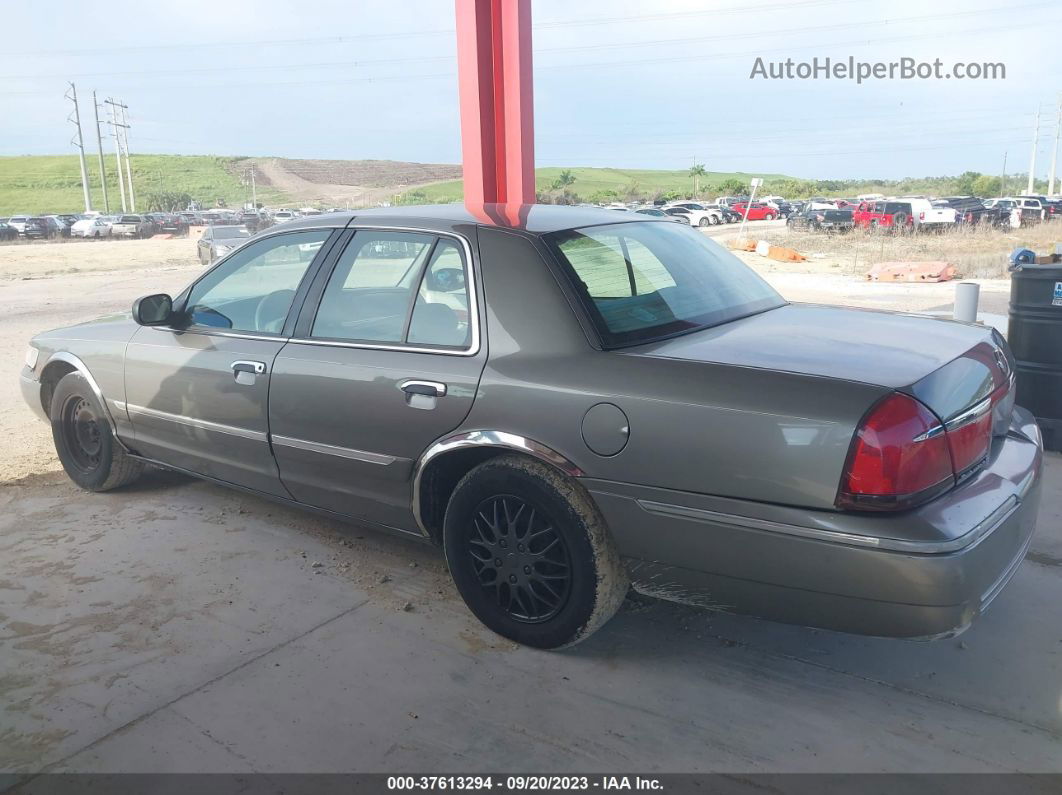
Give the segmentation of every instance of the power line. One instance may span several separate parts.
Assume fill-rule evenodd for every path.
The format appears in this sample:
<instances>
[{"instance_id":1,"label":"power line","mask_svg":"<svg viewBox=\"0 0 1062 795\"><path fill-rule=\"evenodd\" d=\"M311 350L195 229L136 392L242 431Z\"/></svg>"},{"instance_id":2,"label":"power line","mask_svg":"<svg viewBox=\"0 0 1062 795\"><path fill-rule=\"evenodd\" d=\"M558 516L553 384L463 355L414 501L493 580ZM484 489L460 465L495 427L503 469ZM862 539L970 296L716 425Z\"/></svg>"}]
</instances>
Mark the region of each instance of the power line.
<instances>
[{"instance_id":1,"label":"power line","mask_svg":"<svg viewBox=\"0 0 1062 795\"><path fill-rule=\"evenodd\" d=\"M452 28L388 33L380 32L320 37L200 42L172 44L132 45L120 47L26 51L8 51L6 55L17 58L30 57L49 57L59 55L87 55L166 50L184 50L251 46L256 47L280 45L317 46L367 40L387 40L448 35L452 36L456 31ZM728 8L716 8L683 12L614 16L548 21L533 24L534 29L545 29L621 23L635 21L659 21L704 16L714 17L737 14L745 14L776 10L792 10L842 4L851 0L789 0L785 2L771 2L756 6L744 4Z\"/></svg>"},{"instance_id":2,"label":"power line","mask_svg":"<svg viewBox=\"0 0 1062 795\"><path fill-rule=\"evenodd\" d=\"M884 25L892 26L974 16L995 13L997 9L985 9L852 23L842 23L775 30L666 39L651 39L629 42L589 45L585 44L536 49L535 53L582 52L621 48L626 49L644 47L707 43L715 41L745 40L819 32L833 32ZM433 56L410 56L390 58L301 63L277 63L234 66L201 67L173 69L77 73L76 78L111 77L131 75L151 77L173 75L304 69L326 69L355 68L385 64L415 63L429 61L455 61L454 54ZM1037 0L1029 3L1008 7L1008 13L1055 4L1055 0ZM63 75L24 74L7 76L9 80L34 80L57 79ZM662 60L635 60L633 64L656 63L677 60L689 60L690 56L675 56ZM632 64L631 59L625 59L621 64L605 63L610 66ZM567 64L560 64L551 68L572 68ZM1042 20L1027 24L1042 25ZM856 43L871 43L866 38ZM741 52L741 57L748 57L748 52ZM992 31L999 31L1001 27L993 26ZM814 45L817 50L824 45Z\"/></svg>"}]
</instances>

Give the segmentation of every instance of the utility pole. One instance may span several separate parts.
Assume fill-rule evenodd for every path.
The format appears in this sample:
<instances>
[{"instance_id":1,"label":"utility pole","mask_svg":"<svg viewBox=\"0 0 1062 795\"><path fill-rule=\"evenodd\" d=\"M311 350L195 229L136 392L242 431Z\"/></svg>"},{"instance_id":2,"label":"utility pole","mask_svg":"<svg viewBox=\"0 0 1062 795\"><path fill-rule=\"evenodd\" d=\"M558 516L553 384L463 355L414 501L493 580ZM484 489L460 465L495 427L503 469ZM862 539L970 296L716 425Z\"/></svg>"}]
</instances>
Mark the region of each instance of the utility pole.
<instances>
[{"instance_id":1,"label":"utility pole","mask_svg":"<svg viewBox=\"0 0 1062 795\"><path fill-rule=\"evenodd\" d=\"M119 133L119 128L122 124L117 120L116 105L118 104L109 98L104 102L109 106L109 110L111 118L109 122L115 142L116 159L118 172L118 181L121 194L121 204L123 213L128 212L125 188L125 184L123 176L121 152L121 139Z\"/></svg>"},{"instance_id":2,"label":"utility pole","mask_svg":"<svg viewBox=\"0 0 1062 795\"><path fill-rule=\"evenodd\" d=\"M126 116L127 105L120 104L122 124L121 129L123 138L125 154L125 164L128 187L128 191L130 206L130 212L136 212L134 191L131 171L128 132L129 126Z\"/></svg>"},{"instance_id":3,"label":"utility pole","mask_svg":"<svg viewBox=\"0 0 1062 795\"><path fill-rule=\"evenodd\" d=\"M1048 195L1053 195L1055 190L1055 183L1057 159L1060 135L1062 131L1062 93L1060 93L1057 100L1056 123L1054 141L1052 149L1052 155L1048 181L1048 187L1047 191Z\"/></svg>"},{"instance_id":4,"label":"utility pole","mask_svg":"<svg viewBox=\"0 0 1062 795\"><path fill-rule=\"evenodd\" d=\"M1001 178L1000 187L999 198L1001 198L1005 195L1006 175L1006 171L1007 157L1008 153L1005 150L1003 161L1003 166Z\"/></svg>"},{"instance_id":5,"label":"utility pole","mask_svg":"<svg viewBox=\"0 0 1062 795\"><path fill-rule=\"evenodd\" d=\"M256 210L258 209L256 192L255 171L253 163L250 167L250 178L252 190L252 207Z\"/></svg>"},{"instance_id":6,"label":"utility pole","mask_svg":"<svg viewBox=\"0 0 1062 795\"><path fill-rule=\"evenodd\" d=\"M68 92L63 96L73 102L73 112L68 116L68 120L76 126L76 135L70 142L79 149L79 160L85 212L91 210L91 204L85 156L83 139L75 84L70 81Z\"/></svg>"},{"instance_id":7,"label":"utility pole","mask_svg":"<svg viewBox=\"0 0 1062 795\"><path fill-rule=\"evenodd\" d=\"M1035 164L1037 151L1040 116L1040 109L1038 107L1035 119L1032 144L1029 172L1028 177L1026 194L1030 195L1034 192L1035 169Z\"/></svg>"},{"instance_id":8,"label":"utility pole","mask_svg":"<svg viewBox=\"0 0 1062 795\"><path fill-rule=\"evenodd\" d=\"M96 97L96 91L92 92L98 148L98 159L105 212L109 214L109 204L107 188L102 139L100 131L99 106Z\"/></svg>"}]
</instances>

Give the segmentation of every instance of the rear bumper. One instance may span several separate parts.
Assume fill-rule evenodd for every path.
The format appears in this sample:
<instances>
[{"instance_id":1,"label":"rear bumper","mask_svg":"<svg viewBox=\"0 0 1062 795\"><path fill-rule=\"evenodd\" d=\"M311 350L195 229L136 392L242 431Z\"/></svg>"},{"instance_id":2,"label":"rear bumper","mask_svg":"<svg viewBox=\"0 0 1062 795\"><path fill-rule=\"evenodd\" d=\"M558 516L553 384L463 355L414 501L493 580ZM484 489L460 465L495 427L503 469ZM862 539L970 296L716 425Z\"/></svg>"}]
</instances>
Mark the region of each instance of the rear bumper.
<instances>
[{"instance_id":1,"label":"rear bumper","mask_svg":"<svg viewBox=\"0 0 1062 795\"><path fill-rule=\"evenodd\" d=\"M931 638L956 634L988 608L1020 566L1033 536L1039 507L1042 442L1032 416L1018 408L1009 435L996 442L989 466L969 482L920 509L894 516L799 510L598 481L585 482L612 529L636 588L650 595L779 621L867 635L915 638Z\"/></svg>"}]
</instances>

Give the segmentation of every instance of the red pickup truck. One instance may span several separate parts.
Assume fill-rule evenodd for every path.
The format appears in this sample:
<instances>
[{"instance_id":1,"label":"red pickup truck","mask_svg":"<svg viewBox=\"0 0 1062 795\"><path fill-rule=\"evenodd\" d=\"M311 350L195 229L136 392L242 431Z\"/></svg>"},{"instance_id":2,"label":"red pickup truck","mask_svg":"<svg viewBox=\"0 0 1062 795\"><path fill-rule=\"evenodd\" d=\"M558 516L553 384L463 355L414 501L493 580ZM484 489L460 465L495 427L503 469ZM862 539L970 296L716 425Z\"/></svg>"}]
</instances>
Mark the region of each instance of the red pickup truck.
<instances>
[{"instance_id":1,"label":"red pickup truck","mask_svg":"<svg viewBox=\"0 0 1062 795\"><path fill-rule=\"evenodd\" d=\"M761 202L754 202L750 205L745 202L739 202L732 205L731 209L745 217L746 205L748 208L747 220L753 221L758 220L774 220L778 214L776 208Z\"/></svg>"},{"instance_id":2,"label":"red pickup truck","mask_svg":"<svg viewBox=\"0 0 1062 795\"><path fill-rule=\"evenodd\" d=\"M875 229L880 227L900 231L912 228L914 223L911 203L883 201L869 201L860 203L853 212L853 219L855 227Z\"/></svg>"}]
</instances>

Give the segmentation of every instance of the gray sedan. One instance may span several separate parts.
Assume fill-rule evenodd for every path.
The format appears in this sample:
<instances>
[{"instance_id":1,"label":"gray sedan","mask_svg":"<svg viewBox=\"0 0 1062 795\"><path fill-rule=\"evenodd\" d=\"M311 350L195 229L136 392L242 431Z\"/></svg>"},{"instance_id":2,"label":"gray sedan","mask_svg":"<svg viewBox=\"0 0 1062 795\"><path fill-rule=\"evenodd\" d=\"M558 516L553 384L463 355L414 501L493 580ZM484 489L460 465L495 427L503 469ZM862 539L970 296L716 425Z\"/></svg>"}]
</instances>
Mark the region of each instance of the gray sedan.
<instances>
[{"instance_id":1,"label":"gray sedan","mask_svg":"<svg viewBox=\"0 0 1062 795\"><path fill-rule=\"evenodd\" d=\"M232 250L175 297L159 294L139 299L129 313L35 336L20 378L27 401L51 426L60 461L75 484L101 492L131 483L150 463L442 546L457 588L473 613L495 632L525 644L554 649L578 642L610 619L631 586L653 596L840 631L898 637L940 637L960 631L988 607L1018 568L1033 534L1039 498L1042 443L1032 416L1014 405L1013 362L1005 341L991 329L925 317L788 303L740 261L694 229L639 214L536 205L511 214L500 208L410 207L318 216L273 228Z\"/></svg>"},{"instance_id":2,"label":"gray sedan","mask_svg":"<svg viewBox=\"0 0 1062 795\"><path fill-rule=\"evenodd\" d=\"M237 225L221 225L217 226L208 226L203 232L197 243L197 255L201 264L208 265L238 246L250 237L251 233L246 227Z\"/></svg>"}]
</instances>

